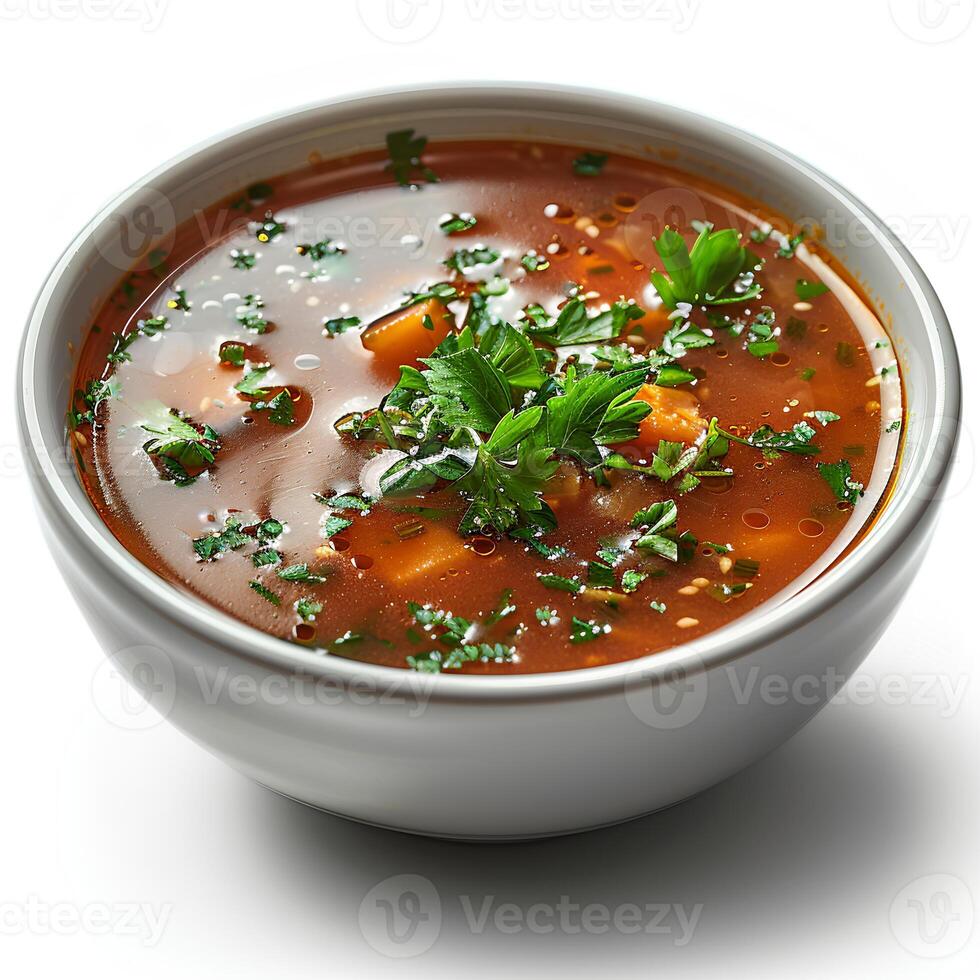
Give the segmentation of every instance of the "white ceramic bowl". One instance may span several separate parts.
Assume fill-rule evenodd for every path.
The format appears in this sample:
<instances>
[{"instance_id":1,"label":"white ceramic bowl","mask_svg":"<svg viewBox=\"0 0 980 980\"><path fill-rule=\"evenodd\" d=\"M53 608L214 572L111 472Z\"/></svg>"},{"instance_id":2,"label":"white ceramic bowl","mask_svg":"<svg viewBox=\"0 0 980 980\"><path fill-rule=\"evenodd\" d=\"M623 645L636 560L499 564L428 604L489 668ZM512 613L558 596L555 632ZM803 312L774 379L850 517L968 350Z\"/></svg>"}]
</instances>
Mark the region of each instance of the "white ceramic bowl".
<instances>
[{"instance_id":1,"label":"white ceramic bowl","mask_svg":"<svg viewBox=\"0 0 980 980\"><path fill-rule=\"evenodd\" d=\"M621 821L673 804L722 780L783 742L823 706L880 637L921 564L954 448L960 409L960 384L954 342L938 298L910 254L875 216L832 180L775 146L716 122L649 101L602 92L532 85L456 84L365 94L278 115L201 145L146 176L97 215L68 247L39 293L20 356L20 429L44 529L70 587L110 659L173 724L231 765L282 794L350 818L409 831L450 837L507 839L567 833ZM678 166L734 185L792 216L813 215L851 231L827 244L891 314L909 411L896 488L882 516L853 552L796 596L684 646L635 661L584 670L512 677L427 676L317 655L246 626L174 588L131 557L109 533L78 482L67 456L64 425L74 358L101 298L115 285L141 233L163 230L251 181L302 167L313 149L328 157L382 145L385 132L409 124L432 139L474 136L535 138L645 155L667 151Z\"/></svg>"}]
</instances>

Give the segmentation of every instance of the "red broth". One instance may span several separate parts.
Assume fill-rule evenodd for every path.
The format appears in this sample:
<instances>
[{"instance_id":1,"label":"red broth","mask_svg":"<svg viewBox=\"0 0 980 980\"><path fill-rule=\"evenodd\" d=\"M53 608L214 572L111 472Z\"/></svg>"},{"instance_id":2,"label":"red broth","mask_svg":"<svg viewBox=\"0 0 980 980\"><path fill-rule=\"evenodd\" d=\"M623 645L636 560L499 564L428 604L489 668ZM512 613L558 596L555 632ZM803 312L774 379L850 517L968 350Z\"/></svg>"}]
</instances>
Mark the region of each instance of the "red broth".
<instances>
[{"instance_id":1,"label":"red broth","mask_svg":"<svg viewBox=\"0 0 980 980\"><path fill-rule=\"evenodd\" d=\"M740 195L647 160L523 142L459 142L426 146L423 161L393 168L382 152L321 161L222 201L179 228L169 251L148 255L107 300L82 351L69 421L82 477L95 506L120 542L162 578L260 630L327 654L399 667L479 673L544 672L607 664L671 648L800 590L858 539L883 504L900 442L901 396L887 335L842 269L813 262L821 249L811 236L793 253L789 221ZM480 493L447 479L359 504L337 496L378 497L378 478L417 444L400 430L392 450L375 414L408 363L418 371L440 341L455 345L476 293L488 313L509 323L539 351L544 385L511 389L513 409L559 418L552 399L593 373L600 388L623 366L592 342L571 347L555 320L572 303L589 332L601 311L632 300L620 335L601 342L648 368L636 398L652 406L627 441L585 442L584 458L558 449L531 464L531 498L544 501L556 526L515 538L521 527L459 525ZM692 248L699 228L736 229L753 255L749 276L720 285L740 301L671 310L649 278L665 266L652 241L669 222ZM712 417L729 436L709 436L725 453L669 474L679 455L705 446ZM774 449L767 425L788 437L801 452ZM459 433L433 437L486 443L490 433ZM663 339L690 328L703 347ZM437 297L401 305L436 286ZM480 453L469 443L458 468ZM406 424L406 413L386 412L388 421ZM500 457L507 480L515 460Z\"/></svg>"}]
</instances>

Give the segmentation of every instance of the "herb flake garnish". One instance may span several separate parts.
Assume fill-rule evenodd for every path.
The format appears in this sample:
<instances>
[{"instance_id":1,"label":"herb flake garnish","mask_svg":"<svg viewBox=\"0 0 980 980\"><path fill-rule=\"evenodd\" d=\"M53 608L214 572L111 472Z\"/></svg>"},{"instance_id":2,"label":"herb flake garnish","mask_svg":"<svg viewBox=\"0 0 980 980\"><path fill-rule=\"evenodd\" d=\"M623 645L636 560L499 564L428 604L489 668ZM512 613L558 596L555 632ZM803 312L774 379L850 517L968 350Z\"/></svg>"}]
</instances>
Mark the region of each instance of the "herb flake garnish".
<instances>
[{"instance_id":1,"label":"herb flake garnish","mask_svg":"<svg viewBox=\"0 0 980 980\"><path fill-rule=\"evenodd\" d=\"M681 302L696 305L720 305L747 301L760 295L761 286L753 280L754 272L763 261L740 244L740 235L734 228L714 231L704 225L690 251L682 235L668 227L654 243L664 267L664 273L652 269L650 279L668 309L675 310Z\"/></svg>"},{"instance_id":2,"label":"herb flake garnish","mask_svg":"<svg viewBox=\"0 0 980 980\"><path fill-rule=\"evenodd\" d=\"M389 132L385 137L390 160L385 169L390 172L401 186L417 188L420 180L426 182L437 182L438 178L434 171L422 163L421 157L427 144L427 138L423 136L416 136L413 128Z\"/></svg>"},{"instance_id":3,"label":"herb flake garnish","mask_svg":"<svg viewBox=\"0 0 980 980\"><path fill-rule=\"evenodd\" d=\"M853 480L851 463L845 458L836 463L817 463L817 470L830 487L838 501L845 502L851 505L855 505L864 492L863 483Z\"/></svg>"}]
</instances>

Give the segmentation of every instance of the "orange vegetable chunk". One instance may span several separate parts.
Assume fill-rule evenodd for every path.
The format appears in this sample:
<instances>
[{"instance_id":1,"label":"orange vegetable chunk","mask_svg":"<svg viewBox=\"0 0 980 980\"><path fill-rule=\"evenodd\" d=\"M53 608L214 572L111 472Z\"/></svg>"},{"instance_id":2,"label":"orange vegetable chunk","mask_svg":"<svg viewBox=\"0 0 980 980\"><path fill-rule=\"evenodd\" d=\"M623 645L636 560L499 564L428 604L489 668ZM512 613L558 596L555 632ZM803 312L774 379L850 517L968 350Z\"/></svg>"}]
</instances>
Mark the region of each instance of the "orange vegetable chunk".
<instances>
[{"instance_id":1,"label":"orange vegetable chunk","mask_svg":"<svg viewBox=\"0 0 980 980\"><path fill-rule=\"evenodd\" d=\"M380 360L384 368L389 368L396 373L401 364L413 365L417 359L427 357L445 339L454 323L452 315L441 301L433 298L386 315L370 324L361 335L362 345Z\"/></svg>"},{"instance_id":2,"label":"orange vegetable chunk","mask_svg":"<svg viewBox=\"0 0 980 980\"><path fill-rule=\"evenodd\" d=\"M656 449L661 440L694 444L707 428L708 422L699 415L700 404L697 398L688 391L648 384L644 384L633 399L651 405L651 412L639 425L639 437L629 444L641 449Z\"/></svg>"}]
</instances>

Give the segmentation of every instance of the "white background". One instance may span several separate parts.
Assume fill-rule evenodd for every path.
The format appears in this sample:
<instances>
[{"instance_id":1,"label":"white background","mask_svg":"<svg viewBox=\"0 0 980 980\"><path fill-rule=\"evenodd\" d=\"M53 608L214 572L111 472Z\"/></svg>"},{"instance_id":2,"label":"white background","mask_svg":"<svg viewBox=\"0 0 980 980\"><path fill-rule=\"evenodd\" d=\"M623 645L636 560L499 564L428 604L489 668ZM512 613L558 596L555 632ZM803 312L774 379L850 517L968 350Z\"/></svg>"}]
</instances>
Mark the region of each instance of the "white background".
<instances>
[{"instance_id":1,"label":"white background","mask_svg":"<svg viewBox=\"0 0 980 980\"><path fill-rule=\"evenodd\" d=\"M787 745L748 771L680 808L620 828L550 843L484 847L419 840L348 824L279 799L228 770L164 723L136 732L109 723L92 691L102 657L38 535L9 406L0 416L3 633L0 693L0 973L7 977L140 977L396 975L703 976L713 967L735 976L975 976L980 957L980 929L970 932L979 893L980 686L971 613L977 604L975 402L970 401L953 493L917 584L858 678L872 693L855 688ZM968 390L978 355L977 293L980 264L976 112L980 31L974 0L769 1L417 0L416 9L386 0L207 4L198 0L0 0L0 86L2 113L0 264L11 392L15 344L41 280L70 238L105 201L159 162L220 130L275 110L361 88L451 78L530 79L609 87L672 102L726 120L782 144L833 175L897 228L938 288L957 333ZM480 906L486 895L527 912L536 903L676 903L703 907L689 944L677 945L680 935L544 933L468 925L462 902ZM375 927L357 918L361 899L378 883L400 873L424 875L442 898L441 928L431 948L401 962L382 955ZM123 922L73 929L73 914L116 913L137 902L136 935ZM890 914L924 901L926 932ZM155 915L163 931L152 946L146 936Z\"/></svg>"}]
</instances>

